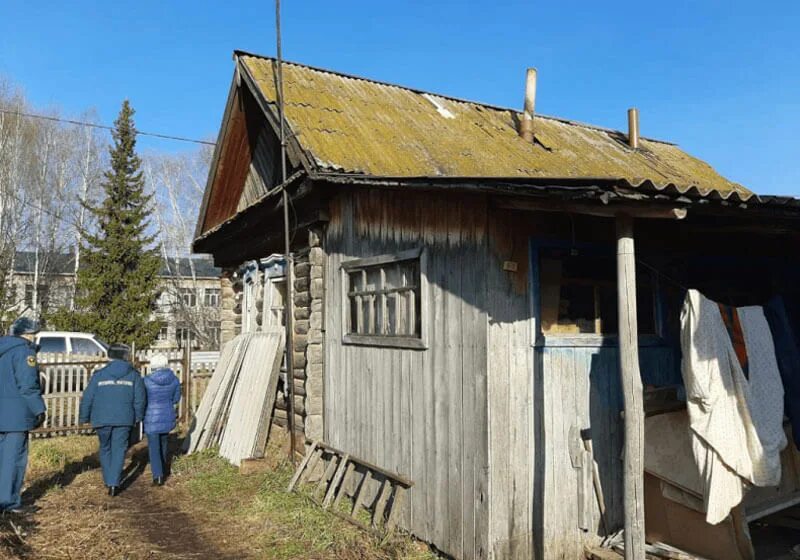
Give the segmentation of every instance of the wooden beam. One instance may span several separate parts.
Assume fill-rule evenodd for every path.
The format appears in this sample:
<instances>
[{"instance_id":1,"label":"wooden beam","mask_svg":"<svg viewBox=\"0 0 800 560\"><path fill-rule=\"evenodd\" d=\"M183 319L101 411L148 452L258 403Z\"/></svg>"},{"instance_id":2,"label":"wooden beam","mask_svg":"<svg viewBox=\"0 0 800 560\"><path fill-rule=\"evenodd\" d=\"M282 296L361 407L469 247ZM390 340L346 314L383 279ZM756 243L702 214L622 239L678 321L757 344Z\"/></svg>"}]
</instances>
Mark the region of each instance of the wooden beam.
<instances>
[{"instance_id":1,"label":"wooden beam","mask_svg":"<svg viewBox=\"0 0 800 560\"><path fill-rule=\"evenodd\" d=\"M641 203L621 202L608 204L564 201L562 200L514 197L502 198L498 197L493 200L494 204L497 208L515 210L553 212L581 214L603 217L615 217L622 214L635 218L656 219L684 219L687 215L687 209L668 205L660 205L648 203Z\"/></svg>"},{"instance_id":2,"label":"wooden beam","mask_svg":"<svg viewBox=\"0 0 800 560\"><path fill-rule=\"evenodd\" d=\"M625 560L645 560L644 489L643 475L644 461L644 419L643 390L639 365L636 297L635 254L632 216L622 216L616 218L617 244L618 299L618 316L620 371L623 390L625 416L624 470Z\"/></svg>"}]
</instances>

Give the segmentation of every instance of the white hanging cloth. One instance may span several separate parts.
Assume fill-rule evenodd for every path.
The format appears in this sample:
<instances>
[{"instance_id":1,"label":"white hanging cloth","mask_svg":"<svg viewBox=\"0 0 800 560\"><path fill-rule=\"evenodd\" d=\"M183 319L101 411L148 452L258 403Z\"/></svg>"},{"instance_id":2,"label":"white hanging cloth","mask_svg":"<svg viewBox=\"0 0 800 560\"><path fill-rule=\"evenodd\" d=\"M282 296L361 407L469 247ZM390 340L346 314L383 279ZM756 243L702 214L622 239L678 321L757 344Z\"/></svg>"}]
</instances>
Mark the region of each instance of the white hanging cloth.
<instances>
[{"instance_id":1,"label":"white hanging cloth","mask_svg":"<svg viewBox=\"0 0 800 560\"><path fill-rule=\"evenodd\" d=\"M744 372L718 305L695 290L687 292L681 316L682 372L686 388L694 457L704 486L703 496L707 522L717 524L728 516L732 508L741 503L748 483L760 486L776 486L781 478L780 452L787 444L783 427L784 395L770 330L761 307L744 307L736 309L743 334L748 362L748 377Z\"/></svg>"}]
</instances>

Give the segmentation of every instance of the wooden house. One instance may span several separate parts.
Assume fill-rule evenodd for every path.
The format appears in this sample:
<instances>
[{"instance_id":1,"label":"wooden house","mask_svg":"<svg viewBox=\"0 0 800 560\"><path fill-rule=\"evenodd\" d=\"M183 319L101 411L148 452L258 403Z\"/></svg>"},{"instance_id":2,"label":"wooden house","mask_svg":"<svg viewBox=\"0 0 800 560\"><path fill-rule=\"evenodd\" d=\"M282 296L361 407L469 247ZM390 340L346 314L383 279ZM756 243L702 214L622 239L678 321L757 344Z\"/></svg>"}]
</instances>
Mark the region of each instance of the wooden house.
<instances>
[{"instance_id":1,"label":"wooden house","mask_svg":"<svg viewBox=\"0 0 800 560\"><path fill-rule=\"evenodd\" d=\"M194 251L209 254L227 271L223 293L222 338L282 317L268 312L287 295L269 255L283 252L283 192L288 193L294 261L294 349L295 425L307 435L413 480L414 486L402 512L402 527L454 558L581 558L585 547L623 525L623 393L619 364L616 248L620 240L635 248L636 273L633 339L644 387L680 384L679 315L682 289L688 285L727 302L759 302L772 293L794 294L800 285L793 261L797 248L800 207L792 198L758 197L671 143L639 137L634 114L628 133L448 97L293 63L283 63L288 180L281 182L276 60L236 51L234 74L198 224ZM269 271L248 290L236 272L246 263L263 262ZM603 520L593 488L593 462L597 467L606 513ZM237 303L234 292L251 293Z\"/></svg>"}]
</instances>

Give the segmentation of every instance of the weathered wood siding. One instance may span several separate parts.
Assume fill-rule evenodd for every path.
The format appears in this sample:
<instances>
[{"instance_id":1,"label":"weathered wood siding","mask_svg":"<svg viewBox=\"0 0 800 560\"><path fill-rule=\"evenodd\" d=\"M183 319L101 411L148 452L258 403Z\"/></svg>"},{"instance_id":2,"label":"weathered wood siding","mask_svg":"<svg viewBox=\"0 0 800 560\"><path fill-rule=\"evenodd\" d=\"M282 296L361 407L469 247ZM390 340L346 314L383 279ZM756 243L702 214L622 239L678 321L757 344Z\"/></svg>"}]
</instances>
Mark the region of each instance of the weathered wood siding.
<instances>
[{"instance_id":1,"label":"weathered wood siding","mask_svg":"<svg viewBox=\"0 0 800 560\"><path fill-rule=\"evenodd\" d=\"M487 272L489 279L487 302L489 324L488 373L491 525L490 540L497 558L582 559L584 543L596 540L601 533L599 511L591 482L591 471L574 468L570 454L570 429L590 430L612 531L623 524L623 486L621 456L623 447L622 404L618 351L613 340L596 339L582 346L550 336L546 345L535 345L537 319L534 298L538 283L531 269L529 250L532 241L570 238L599 243L613 242L613 223L572 219L563 215L543 213L523 213L489 209L490 254ZM664 385L680 381L679 358L673 348L665 345L640 346L641 370L644 384Z\"/></svg>"},{"instance_id":2,"label":"weathered wood siding","mask_svg":"<svg viewBox=\"0 0 800 560\"><path fill-rule=\"evenodd\" d=\"M543 424L544 452L538 467L543 477L542 517L544 521L541 553L544 560L581 558L584 543L597 539L601 532L599 509L590 483L580 492L581 470L573 467L569 450L570 430L573 425L580 430L591 429L594 457L597 462L606 505L610 531L623 526L623 484L622 453L624 441L622 391L619 373L619 353L617 346L559 346L554 343L546 347L536 348L537 378L541 380L543 399ZM675 353L672 348L661 346L641 346L640 351L640 364L644 384L660 385L673 379L677 366ZM589 509L590 522L585 530L580 527L582 508Z\"/></svg>"},{"instance_id":3,"label":"weathered wood siding","mask_svg":"<svg viewBox=\"0 0 800 560\"><path fill-rule=\"evenodd\" d=\"M443 199L434 195L372 191L339 195L331 205L331 220L326 236L325 435L330 444L409 477L416 483L403 514L403 526L455 558L538 559L579 559L586 541L596 540L601 533L599 511L587 472L573 466L569 439L579 430L590 429L612 530L622 525L622 400L616 346L598 340L583 346L551 339L546 347L534 345L533 279L530 272L529 241L537 236L560 234L550 217L497 210L481 196ZM423 299L428 346L424 351L343 345L341 262L421 247L426 252L426 283ZM644 384L662 384L675 380L676 352L667 346L643 346L639 353Z\"/></svg>"},{"instance_id":4,"label":"weathered wood siding","mask_svg":"<svg viewBox=\"0 0 800 560\"><path fill-rule=\"evenodd\" d=\"M280 168L280 151L274 135L270 129L263 127L259 133L252 151L252 157L240 199L238 203L237 211L241 211L254 203L272 188L277 185L280 180L277 174Z\"/></svg>"},{"instance_id":5,"label":"weathered wood siding","mask_svg":"<svg viewBox=\"0 0 800 560\"><path fill-rule=\"evenodd\" d=\"M402 516L402 526L456 558L489 558L489 534L487 356L487 263L486 199L460 199L375 191L340 195L331 205L331 219L326 237L328 263L326 275L325 434L330 444L415 481ZM342 345L342 261L390 253L423 246L426 264L422 309L429 348L418 350Z\"/></svg>"},{"instance_id":6,"label":"weathered wood siding","mask_svg":"<svg viewBox=\"0 0 800 560\"><path fill-rule=\"evenodd\" d=\"M490 486L491 513L490 538L494 559L536 559L534 544L538 539L535 502L540 494L535 487L534 468L536 457L542 450L537 437L538 423L535 416L540 408L536 403L531 344L531 312L528 278L528 229L536 225L521 222L507 212L494 209L490 211L490 250L486 267L488 279L488 371ZM508 262L512 270L504 270L504 262Z\"/></svg>"}]
</instances>

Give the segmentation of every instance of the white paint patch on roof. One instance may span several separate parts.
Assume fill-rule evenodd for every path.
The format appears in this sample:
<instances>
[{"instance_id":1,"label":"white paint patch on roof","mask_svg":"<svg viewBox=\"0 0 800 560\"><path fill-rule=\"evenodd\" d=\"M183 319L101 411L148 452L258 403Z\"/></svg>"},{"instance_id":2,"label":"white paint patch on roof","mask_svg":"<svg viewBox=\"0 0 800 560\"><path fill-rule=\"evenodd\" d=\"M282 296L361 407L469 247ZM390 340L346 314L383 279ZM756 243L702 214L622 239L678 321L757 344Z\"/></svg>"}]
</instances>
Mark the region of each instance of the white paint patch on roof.
<instances>
[{"instance_id":1,"label":"white paint patch on roof","mask_svg":"<svg viewBox=\"0 0 800 560\"><path fill-rule=\"evenodd\" d=\"M455 118L455 115L444 106L445 100L442 98L437 97L430 94L425 94L421 95L426 99L432 104L433 104L439 114L446 118L453 119Z\"/></svg>"}]
</instances>

